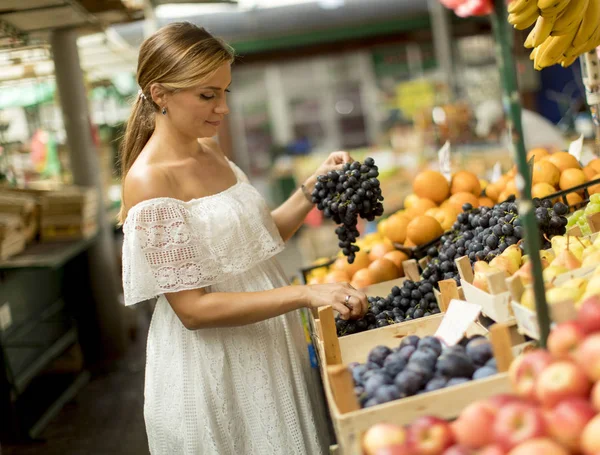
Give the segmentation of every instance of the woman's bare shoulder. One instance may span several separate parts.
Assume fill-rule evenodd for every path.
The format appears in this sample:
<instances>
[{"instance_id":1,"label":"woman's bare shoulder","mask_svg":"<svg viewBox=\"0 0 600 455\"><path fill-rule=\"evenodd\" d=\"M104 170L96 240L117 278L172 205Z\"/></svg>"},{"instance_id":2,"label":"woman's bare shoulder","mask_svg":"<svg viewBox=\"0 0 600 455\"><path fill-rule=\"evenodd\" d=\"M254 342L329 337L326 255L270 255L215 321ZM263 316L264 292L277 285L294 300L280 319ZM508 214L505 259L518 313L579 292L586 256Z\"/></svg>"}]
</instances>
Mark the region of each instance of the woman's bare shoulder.
<instances>
[{"instance_id":1,"label":"woman's bare shoulder","mask_svg":"<svg viewBox=\"0 0 600 455\"><path fill-rule=\"evenodd\" d=\"M161 197L173 197L172 188L168 174L164 168L159 165L140 162L136 162L127 174L123 183L124 205L127 210L144 201Z\"/></svg>"}]
</instances>

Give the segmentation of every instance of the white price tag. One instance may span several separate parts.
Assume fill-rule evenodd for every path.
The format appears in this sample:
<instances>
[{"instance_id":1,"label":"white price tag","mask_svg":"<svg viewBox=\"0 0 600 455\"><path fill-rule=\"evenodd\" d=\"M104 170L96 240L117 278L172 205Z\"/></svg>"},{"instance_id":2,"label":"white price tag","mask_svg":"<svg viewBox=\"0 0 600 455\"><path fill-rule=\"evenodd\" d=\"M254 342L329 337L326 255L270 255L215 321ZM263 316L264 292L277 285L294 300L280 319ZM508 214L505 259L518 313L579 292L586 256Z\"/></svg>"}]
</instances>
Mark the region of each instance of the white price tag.
<instances>
[{"instance_id":1,"label":"white price tag","mask_svg":"<svg viewBox=\"0 0 600 455\"><path fill-rule=\"evenodd\" d=\"M464 301L452 299L442 321L435 334L442 341L448 346L452 346L458 343L464 336L469 327L479 316L481 312L481 306Z\"/></svg>"},{"instance_id":2,"label":"white price tag","mask_svg":"<svg viewBox=\"0 0 600 455\"><path fill-rule=\"evenodd\" d=\"M446 178L449 182L451 179L451 174L450 151L450 143L451 142L447 141L438 152L439 165L440 171Z\"/></svg>"},{"instance_id":3,"label":"white price tag","mask_svg":"<svg viewBox=\"0 0 600 455\"><path fill-rule=\"evenodd\" d=\"M493 167L492 173L490 181L493 183L497 182L502 176L502 166L500 162L497 162Z\"/></svg>"},{"instance_id":4,"label":"white price tag","mask_svg":"<svg viewBox=\"0 0 600 455\"><path fill-rule=\"evenodd\" d=\"M579 163L581 160L582 153L583 149L584 135L582 134L579 139L576 140L572 142L571 143L569 147L569 151L568 153L576 158Z\"/></svg>"}]
</instances>

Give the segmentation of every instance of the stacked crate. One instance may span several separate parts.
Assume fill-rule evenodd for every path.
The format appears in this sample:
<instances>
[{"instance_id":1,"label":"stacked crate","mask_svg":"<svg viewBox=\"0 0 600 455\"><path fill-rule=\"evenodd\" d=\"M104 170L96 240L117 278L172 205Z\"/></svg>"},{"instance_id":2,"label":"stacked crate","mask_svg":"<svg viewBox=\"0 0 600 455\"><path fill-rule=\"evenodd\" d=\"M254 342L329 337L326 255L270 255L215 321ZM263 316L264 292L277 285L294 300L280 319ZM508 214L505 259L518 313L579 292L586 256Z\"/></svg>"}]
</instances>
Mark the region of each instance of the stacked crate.
<instances>
[{"instance_id":1,"label":"stacked crate","mask_svg":"<svg viewBox=\"0 0 600 455\"><path fill-rule=\"evenodd\" d=\"M64 240L72 240L92 237L97 232L98 226L97 216L98 212L98 197L95 189L84 187L67 187L57 191L46 192L40 197L41 213L41 242Z\"/></svg>"}]
</instances>

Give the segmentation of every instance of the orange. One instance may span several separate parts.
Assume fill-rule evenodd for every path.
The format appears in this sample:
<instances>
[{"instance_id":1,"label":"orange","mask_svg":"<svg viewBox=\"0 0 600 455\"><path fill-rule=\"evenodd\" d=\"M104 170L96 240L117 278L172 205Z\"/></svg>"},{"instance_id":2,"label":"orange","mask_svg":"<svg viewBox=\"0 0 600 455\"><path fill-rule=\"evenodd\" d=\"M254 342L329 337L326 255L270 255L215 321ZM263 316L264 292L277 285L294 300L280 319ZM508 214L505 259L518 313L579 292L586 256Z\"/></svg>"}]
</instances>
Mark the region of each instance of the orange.
<instances>
[{"instance_id":1,"label":"orange","mask_svg":"<svg viewBox=\"0 0 600 455\"><path fill-rule=\"evenodd\" d=\"M580 169L569 168L562 172L560 178L559 185L561 190L567 190L576 186L584 184L587 180L583 171Z\"/></svg>"},{"instance_id":2,"label":"orange","mask_svg":"<svg viewBox=\"0 0 600 455\"><path fill-rule=\"evenodd\" d=\"M401 244L405 241L406 237L406 229L410 221L407 217L400 215L392 215L385 221L385 225L382 229L382 234L388 239L392 242Z\"/></svg>"},{"instance_id":3,"label":"orange","mask_svg":"<svg viewBox=\"0 0 600 455\"><path fill-rule=\"evenodd\" d=\"M369 253L369 260L372 261L383 257L387 253L394 250L394 246L390 243L386 242L380 242L382 243L377 243L372 246Z\"/></svg>"},{"instance_id":4,"label":"orange","mask_svg":"<svg viewBox=\"0 0 600 455\"><path fill-rule=\"evenodd\" d=\"M556 193L557 191L555 187L545 182L535 184L532 188L532 198L543 198L552 194Z\"/></svg>"},{"instance_id":5,"label":"orange","mask_svg":"<svg viewBox=\"0 0 600 455\"><path fill-rule=\"evenodd\" d=\"M575 157L566 152L561 151L553 154L546 159L553 164L559 169L561 173L568 169L572 168L577 169L582 169L580 164Z\"/></svg>"},{"instance_id":6,"label":"orange","mask_svg":"<svg viewBox=\"0 0 600 455\"><path fill-rule=\"evenodd\" d=\"M502 189L497 183L492 183L487 186L485 190L485 194L493 201L497 201Z\"/></svg>"},{"instance_id":7,"label":"orange","mask_svg":"<svg viewBox=\"0 0 600 455\"><path fill-rule=\"evenodd\" d=\"M600 184L596 184L589 187L588 186L588 191L590 195L593 194L600 193ZM594 175L590 180L596 180L600 179L600 174L596 174L598 175Z\"/></svg>"},{"instance_id":8,"label":"orange","mask_svg":"<svg viewBox=\"0 0 600 455\"><path fill-rule=\"evenodd\" d=\"M552 163L548 161L539 161L534 163L533 170L533 177L532 181L533 185L540 183L547 183L555 187L559 183L560 175L560 170Z\"/></svg>"},{"instance_id":9,"label":"orange","mask_svg":"<svg viewBox=\"0 0 600 455\"><path fill-rule=\"evenodd\" d=\"M479 197L481 193L481 183L476 175L468 171L460 171L453 175L451 186L451 194L454 194L463 192L467 192L471 193L476 196Z\"/></svg>"},{"instance_id":10,"label":"orange","mask_svg":"<svg viewBox=\"0 0 600 455\"><path fill-rule=\"evenodd\" d=\"M345 271L338 270L334 270L330 272L324 277L324 283L335 283L348 282L350 281L348 275Z\"/></svg>"},{"instance_id":11,"label":"orange","mask_svg":"<svg viewBox=\"0 0 600 455\"><path fill-rule=\"evenodd\" d=\"M461 214L463 210L462 207L465 203L469 203L475 208L479 207L479 200L476 196L471 193L461 192L462 193L457 193L451 196L448 202Z\"/></svg>"},{"instance_id":12,"label":"orange","mask_svg":"<svg viewBox=\"0 0 600 455\"><path fill-rule=\"evenodd\" d=\"M403 262L409 259L409 258L404 252L397 250L386 253L384 256L384 259L388 259L394 263L398 269L399 273L399 277L404 276L403 266Z\"/></svg>"},{"instance_id":13,"label":"orange","mask_svg":"<svg viewBox=\"0 0 600 455\"><path fill-rule=\"evenodd\" d=\"M481 207L483 206L487 207L491 207L490 208L494 206L494 201L488 197L480 197L479 200L479 206Z\"/></svg>"},{"instance_id":14,"label":"orange","mask_svg":"<svg viewBox=\"0 0 600 455\"><path fill-rule=\"evenodd\" d=\"M529 162L533 156L534 158L534 162L538 162L539 161L543 158L549 155L549 153L547 149L543 148L534 148L527 153L527 161Z\"/></svg>"},{"instance_id":15,"label":"orange","mask_svg":"<svg viewBox=\"0 0 600 455\"><path fill-rule=\"evenodd\" d=\"M429 199L437 204L441 203L448 198L450 191L449 185L445 177L441 173L431 170L426 170L416 176L413 182L413 189L415 194L422 198Z\"/></svg>"},{"instance_id":16,"label":"orange","mask_svg":"<svg viewBox=\"0 0 600 455\"><path fill-rule=\"evenodd\" d=\"M433 208L435 208L438 206L434 202L429 199L424 198L420 198L414 202L410 209L411 213L419 214L420 215L425 214L426 211Z\"/></svg>"},{"instance_id":17,"label":"orange","mask_svg":"<svg viewBox=\"0 0 600 455\"><path fill-rule=\"evenodd\" d=\"M345 262L345 270L348 276L353 279L355 273L360 269L368 267L371 261L370 260L367 252L361 250L355 254L355 261L351 264L348 263L346 258L342 258Z\"/></svg>"},{"instance_id":18,"label":"orange","mask_svg":"<svg viewBox=\"0 0 600 455\"><path fill-rule=\"evenodd\" d=\"M375 283L372 277L368 268L363 268L358 270L354 275L351 283L350 283L353 287L358 289L367 287Z\"/></svg>"},{"instance_id":19,"label":"orange","mask_svg":"<svg viewBox=\"0 0 600 455\"><path fill-rule=\"evenodd\" d=\"M425 215L416 218L410 222L407 228L407 239L416 245L422 245L435 239L443 234L443 230L439 222L435 218Z\"/></svg>"},{"instance_id":20,"label":"orange","mask_svg":"<svg viewBox=\"0 0 600 455\"><path fill-rule=\"evenodd\" d=\"M567 200L567 204L571 206L582 202L583 200L583 198L577 193L570 193L566 196Z\"/></svg>"},{"instance_id":21,"label":"orange","mask_svg":"<svg viewBox=\"0 0 600 455\"><path fill-rule=\"evenodd\" d=\"M381 258L374 261L369 265L368 270L371 277L374 283L378 283L392 280L398 278L399 274L399 271L395 263L388 259Z\"/></svg>"},{"instance_id":22,"label":"orange","mask_svg":"<svg viewBox=\"0 0 600 455\"><path fill-rule=\"evenodd\" d=\"M414 194L409 194L404 200L404 208L407 209L411 208L415 202L419 200L420 199L417 195L413 193Z\"/></svg>"}]
</instances>

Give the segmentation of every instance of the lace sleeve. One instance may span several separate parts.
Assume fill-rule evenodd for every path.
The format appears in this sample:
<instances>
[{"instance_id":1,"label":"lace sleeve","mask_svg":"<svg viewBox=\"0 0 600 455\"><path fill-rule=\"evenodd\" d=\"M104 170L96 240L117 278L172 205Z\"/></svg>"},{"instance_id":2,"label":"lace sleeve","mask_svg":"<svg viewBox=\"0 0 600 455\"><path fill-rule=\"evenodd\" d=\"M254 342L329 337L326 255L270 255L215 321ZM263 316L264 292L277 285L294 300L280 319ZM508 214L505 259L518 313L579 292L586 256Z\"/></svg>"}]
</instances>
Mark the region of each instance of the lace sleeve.
<instances>
[{"instance_id":1,"label":"lace sleeve","mask_svg":"<svg viewBox=\"0 0 600 455\"><path fill-rule=\"evenodd\" d=\"M265 260L282 250L281 239L264 223L259 210L255 212L232 198L228 200L223 196L187 203L167 198L148 201L131 210L124 226L123 261L123 281L125 304L130 305L167 293L206 287L225 280L248 269L260 261ZM239 209L234 206L239 203Z\"/></svg>"}]
</instances>

